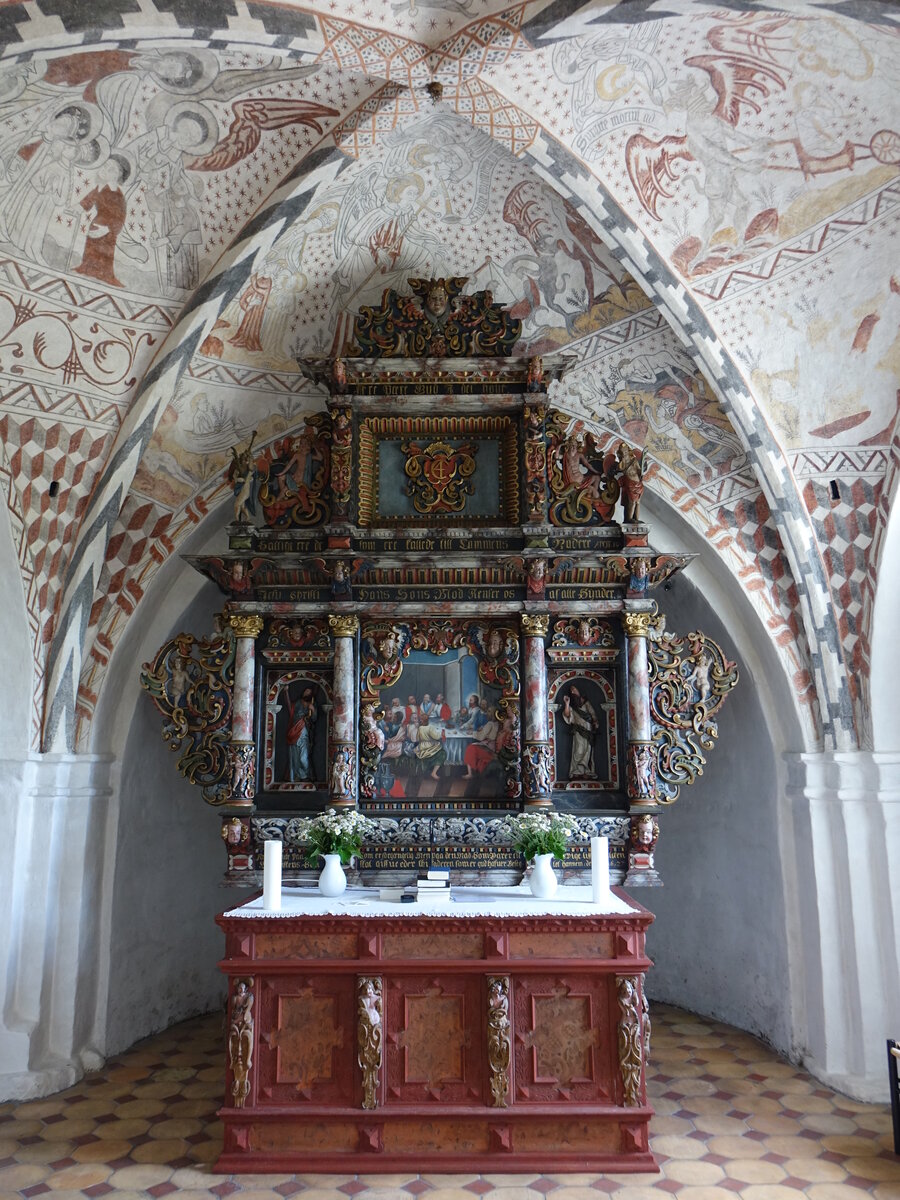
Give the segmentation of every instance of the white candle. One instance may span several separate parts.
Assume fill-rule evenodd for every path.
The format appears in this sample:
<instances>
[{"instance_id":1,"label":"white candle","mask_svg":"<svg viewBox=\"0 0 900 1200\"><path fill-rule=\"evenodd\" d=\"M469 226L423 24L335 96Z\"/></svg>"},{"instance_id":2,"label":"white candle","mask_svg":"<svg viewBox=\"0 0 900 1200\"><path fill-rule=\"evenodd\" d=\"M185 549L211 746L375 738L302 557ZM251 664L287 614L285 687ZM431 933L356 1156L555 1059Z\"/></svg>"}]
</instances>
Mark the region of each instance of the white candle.
<instances>
[{"instance_id":1,"label":"white candle","mask_svg":"<svg viewBox=\"0 0 900 1200\"><path fill-rule=\"evenodd\" d=\"M282 863L282 842L277 840L269 840L265 842L264 859L263 908L268 911L276 911L281 909Z\"/></svg>"},{"instance_id":2,"label":"white candle","mask_svg":"<svg viewBox=\"0 0 900 1200\"><path fill-rule=\"evenodd\" d=\"M599 905L605 903L609 896L609 851L608 836L592 836L591 841L591 864L592 900L594 905Z\"/></svg>"}]
</instances>

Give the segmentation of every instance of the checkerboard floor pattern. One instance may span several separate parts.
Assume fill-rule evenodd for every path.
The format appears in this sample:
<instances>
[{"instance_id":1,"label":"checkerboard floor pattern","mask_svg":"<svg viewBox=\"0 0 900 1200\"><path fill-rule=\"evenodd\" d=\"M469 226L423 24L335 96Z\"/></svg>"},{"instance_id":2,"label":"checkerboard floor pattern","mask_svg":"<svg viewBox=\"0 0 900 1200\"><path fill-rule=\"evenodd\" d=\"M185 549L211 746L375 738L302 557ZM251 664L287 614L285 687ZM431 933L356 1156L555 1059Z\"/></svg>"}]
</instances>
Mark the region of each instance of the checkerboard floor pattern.
<instances>
[{"instance_id":1,"label":"checkerboard floor pattern","mask_svg":"<svg viewBox=\"0 0 900 1200\"><path fill-rule=\"evenodd\" d=\"M655 1113L650 1141L661 1168L660 1175L457 1175L339 1176L305 1175L217 1176L210 1169L221 1147L221 1128L215 1116L223 1090L224 1030L219 1014L188 1021L143 1042L65 1092L43 1100L0 1105L0 1198L47 1196L51 1200L73 1197L163 1197L180 1191L193 1196L318 1200L472 1200L491 1194L494 1200L596 1200L604 1194L621 1200L647 1200L667 1194L694 1200L797 1200L802 1195L814 1200L899 1200L900 1160L893 1155L889 1107L858 1103L835 1093L777 1056L748 1034L667 1006L653 1006L653 1057L648 1082Z\"/></svg>"}]
</instances>

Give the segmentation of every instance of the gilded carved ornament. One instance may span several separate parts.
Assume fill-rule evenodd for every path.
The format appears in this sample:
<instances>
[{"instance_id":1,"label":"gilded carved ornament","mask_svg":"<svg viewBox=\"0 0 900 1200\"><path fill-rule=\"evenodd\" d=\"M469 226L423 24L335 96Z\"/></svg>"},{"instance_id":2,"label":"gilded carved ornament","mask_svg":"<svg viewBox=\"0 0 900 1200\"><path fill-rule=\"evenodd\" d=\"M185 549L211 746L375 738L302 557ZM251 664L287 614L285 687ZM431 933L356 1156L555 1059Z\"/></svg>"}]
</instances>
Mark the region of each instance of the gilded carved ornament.
<instances>
[{"instance_id":1,"label":"gilded carved ornament","mask_svg":"<svg viewBox=\"0 0 900 1200\"><path fill-rule=\"evenodd\" d=\"M362 1073L364 1110L377 1108L377 1095L382 1057L383 1010L382 980L378 977L359 977L358 982L358 1022L357 1026L358 1042L358 1060Z\"/></svg>"},{"instance_id":2,"label":"gilded carved ornament","mask_svg":"<svg viewBox=\"0 0 900 1200\"><path fill-rule=\"evenodd\" d=\"M346 637L354 637L359 628L359 618L354 614L328 614L328 620L329 626L335 638Z\"/></svg>"},{"instance_id":3,"label":"gilded carved ornament","mask_svg":"<svg viewBox=\"0 0 900 1200\"><path fill-rule=\"evenodd\" d=\"M544 637L548 634L549 628L549 614L532 614L526 613L521 615L521 625L523 633L529 637Z\"/></svg>"},{"instance_id":4,"label":"gilded carved ornament","mask_svg":"<svg viewBox=\"0 0 900 1200\"><path fill-rule=\"evenodd\" d=\"M651 734L656 753L656 787L659 803L672 803L678 797L680 786L693 783L700 774L718 735L716 716L726 697L740 679L737 664L726 657L716 642L697 630L684 636L663 632L663 618L656 618L648 649Z\"/></svg>"},{"instance_id":5,"label":"gilded carved ornament","mask_svg":"<svg viewBox=\"0 0 900 1200\"><path fill-rule=\"evenodd\" d=\"M617 981L617 995L620 1014L617 1031L618 1055L623 1084L624 1102L627 1107L636 1107L641 1105L642 1042L641 1029L641 1005L637 977L619 977Z\"/></svg>"},{"instance_id":6,"label":"gilded carved ornament","mask_svg":"<svg viewBox=\"0 0 900 1200\"><path fill-rule=\"evenodd\" d=\"M262 617L256 614L241 614L233 613L228 615L228 622L236 637L256 639L262 631L264 626L264 621Z\"/></svg>"},{"instance_id":7,"label":"gilded carved ornament","mask_svg":"<svg viewBox=\"0 0 900 1200\"><path fill-rule=\"evenodd\" d=\"M228 1043L229 1063L232 1074L232 1096L235 1108L243 1108L250 1091L249 1075L252 1064L254 1022L253 1017L253 977L235 979L232 1001Z\"/></svg>"},{"instance_id":8,"label":"gilded carved ornament","mask_svg":"<svg viewBox=\"0 0 900 1200\"><path fill-rule=\"evenodd\" d=\"M179 633L164 643L151 662L143 664L140 682L164 718L163 737L170 749L179 753L177 768L190 783L200 786L205 800L212 805L230 804L232 697L234 680L235 638L227 625L223 633L208 639L197 639L186 633Z\"/></svg>"},{"instance_id":9,"label":"gilded carved ornament","mask_svg":"<svg viewBox=\"0 0 900 1200\"><path fill-rule=\"evenodd\" d=\"M655 620L655 614L650 612L624 612L622 620L626 636L630 638L649 638L651 627Z\"/></svg>"},{"instance_id":10,"label":"gilded carved ornament","mask_svg":"<svg viewBox=\"0 0 900 1200\"><path fill-rule=\"evenodd\" d=\"M493 1107L507 1107L509 1090L509 1071L511 1056L511 1026L509 1016L509 978L501 977L488 977L488 1059L490 1071L490 1086Z\"/></svg>"}]
</instances>

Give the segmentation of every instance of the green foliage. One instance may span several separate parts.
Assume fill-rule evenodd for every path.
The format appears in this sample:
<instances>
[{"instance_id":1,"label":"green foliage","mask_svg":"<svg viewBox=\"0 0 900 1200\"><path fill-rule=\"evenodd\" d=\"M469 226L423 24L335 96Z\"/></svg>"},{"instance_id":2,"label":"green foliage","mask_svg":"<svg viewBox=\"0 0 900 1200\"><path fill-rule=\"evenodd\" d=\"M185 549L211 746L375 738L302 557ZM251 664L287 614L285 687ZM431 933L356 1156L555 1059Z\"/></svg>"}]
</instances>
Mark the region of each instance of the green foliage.
<instances>
[{"instance_id":1,"label":"green foliage","mask_svg":"<svg viewBox=\"0 0 900 1200\"><path fill-rule=\"evenodd\" d=\"M542 854L551 853L555 859L561 860L565 857L567 841L577 832L577 826L573 818L562 814L546 812L506 817L506 823L512 835L513 845L529 861Z\"/></svg>"}]
</instances>

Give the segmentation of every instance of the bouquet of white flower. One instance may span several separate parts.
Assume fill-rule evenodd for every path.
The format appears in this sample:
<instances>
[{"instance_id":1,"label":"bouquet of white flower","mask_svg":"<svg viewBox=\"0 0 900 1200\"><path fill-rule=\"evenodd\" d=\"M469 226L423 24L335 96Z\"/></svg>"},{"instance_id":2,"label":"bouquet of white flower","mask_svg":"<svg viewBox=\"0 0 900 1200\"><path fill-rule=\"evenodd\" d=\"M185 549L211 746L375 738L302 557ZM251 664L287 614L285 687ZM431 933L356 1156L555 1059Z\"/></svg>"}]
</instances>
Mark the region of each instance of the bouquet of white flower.
<instances>
[{"instance_id":1,"label":"bouquet of white flower","mask_svg":"<svg viewBox=\"0 0 900 1200\"><path fill-rule=\"evenodd\" d=\"M506 823L512 835L513 844L529 862L541 854L552 853L555 859L562 860L565 855L567 841L575 835L580 836L576 822L572 817L554 812L541 812L506 817Z\"/></svg>"},{"instance_id":2,"label":"bouquet of white flower","mask_svg":"<svg viewBox=\"0 0 900 1200\"><path fill-rule=\"evenodd\" d=\"M340 857L342 864L347 865L353 856L361 849L363 837L376 831L375 824L357 811L336 812L332 807L310 821L305 838L310 847L307 853L307 862L314 866L320 856L337 853Z\"/></svg>"}]
</instances>

